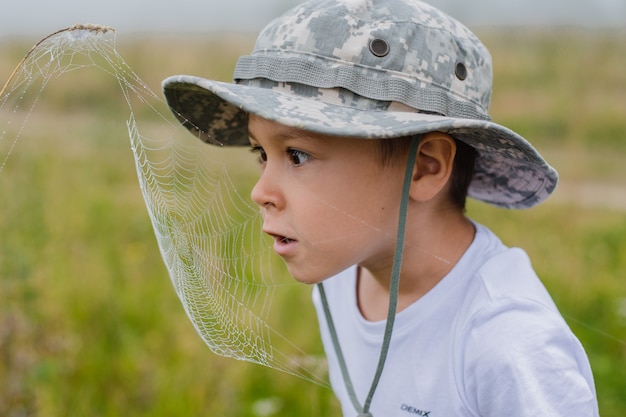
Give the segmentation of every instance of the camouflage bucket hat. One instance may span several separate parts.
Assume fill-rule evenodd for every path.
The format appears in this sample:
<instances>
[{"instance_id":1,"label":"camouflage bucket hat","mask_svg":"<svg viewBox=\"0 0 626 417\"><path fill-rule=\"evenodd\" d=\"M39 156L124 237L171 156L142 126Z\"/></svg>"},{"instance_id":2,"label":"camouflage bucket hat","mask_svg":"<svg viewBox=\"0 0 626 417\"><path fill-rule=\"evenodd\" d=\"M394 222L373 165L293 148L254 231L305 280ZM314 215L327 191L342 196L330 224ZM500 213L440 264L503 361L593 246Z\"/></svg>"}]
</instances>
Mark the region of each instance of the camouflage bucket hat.
<instances>
[{"instance_id":1,"label":"camouflage bucket hat","mask_svg":"<svg viewBox=\"0 0 626 417\"><path fill-rule=\"evenodd\" d=\"M526 140L514 132L491 121L488 111L491 95L492 75L490 54L473 33L460 23L430 5L414 0L313 0L296 7L273 21L261 32L251 55L240 57L234 72L234 84L185 75L169 77L163 83L164 94L171 109L180 122L203 141L226 146L248 146L247 117L249 113L289 126L327 135L377 139L414 135L435 131L445 132L475 148L477 152L476 169L469 191L470 197L501 207L526 208L536 205L549 196L556 186L558 175Z\"/></svg>"}]
</instances>

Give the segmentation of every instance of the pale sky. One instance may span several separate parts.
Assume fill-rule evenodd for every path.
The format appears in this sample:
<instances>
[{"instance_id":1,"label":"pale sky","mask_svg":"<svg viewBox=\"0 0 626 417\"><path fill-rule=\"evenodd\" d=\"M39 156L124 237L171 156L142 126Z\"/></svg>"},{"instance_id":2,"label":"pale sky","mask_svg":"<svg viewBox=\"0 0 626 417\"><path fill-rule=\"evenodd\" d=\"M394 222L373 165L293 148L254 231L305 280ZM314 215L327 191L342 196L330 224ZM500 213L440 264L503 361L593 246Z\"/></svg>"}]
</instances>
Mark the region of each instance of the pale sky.
<instances>
[{"instance_id":1,"label":"pale sky","mask_svg":"<svg viewBox=\"0 0 626 417\"><path fill-rule=\"evenodd\" d=\"M115 27L119 33L152 32L207 32L227 30L257 32L272 18L300 2L299 0L81 0L4 0L4 5L0 14L0 37L19 35L40 36L77 23L93 23ZM607 26L626 28L626 0L430 0L432 4L460 20L471 28L482 25L570 25L590 27Z\"/></svg>"}]
</instances>

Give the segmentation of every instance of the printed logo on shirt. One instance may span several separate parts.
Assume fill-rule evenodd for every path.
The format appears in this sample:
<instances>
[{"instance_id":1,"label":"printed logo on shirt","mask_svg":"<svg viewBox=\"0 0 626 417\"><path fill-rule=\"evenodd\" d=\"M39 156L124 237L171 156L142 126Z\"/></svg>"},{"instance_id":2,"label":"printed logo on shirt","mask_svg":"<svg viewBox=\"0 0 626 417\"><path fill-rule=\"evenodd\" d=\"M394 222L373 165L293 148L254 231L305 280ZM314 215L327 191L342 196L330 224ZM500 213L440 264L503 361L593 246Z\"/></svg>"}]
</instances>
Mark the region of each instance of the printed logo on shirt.
<instances>
[{"instance_id":1,"label":"printed logo on shirt","mask_svg":"<svg viewBox=\"0 0 626 417\"><path fill-rule=\"evenodd\" d=\"M417 408L406 404L402 404L401 406L401 410L413 415L424 417L429 417L430 415L430 411L427 411L421 410Z\"/></svg>"}]
</instances>

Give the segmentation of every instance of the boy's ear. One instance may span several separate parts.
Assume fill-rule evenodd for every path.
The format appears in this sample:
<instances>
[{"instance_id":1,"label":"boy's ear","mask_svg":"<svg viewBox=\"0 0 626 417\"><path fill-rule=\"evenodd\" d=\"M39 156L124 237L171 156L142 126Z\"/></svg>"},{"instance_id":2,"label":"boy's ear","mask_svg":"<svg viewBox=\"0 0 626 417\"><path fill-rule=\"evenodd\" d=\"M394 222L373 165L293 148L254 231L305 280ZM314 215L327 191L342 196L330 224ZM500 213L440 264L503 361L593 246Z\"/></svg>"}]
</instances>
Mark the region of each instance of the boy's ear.
<instances>
[{"instance_id":1,"label":"boy's ear","mask_svg":"<svg viewBox=\"0 0 626 417\"><path fill-rule=\"evenodd\" d=\"M456 154L456 144L454 140L450 135L440 132L431 132L422 136L418 147L410 193L411 199L422 202L431 200L445 188L452 173L455 154Z\"/></svg>"}]
</instances>

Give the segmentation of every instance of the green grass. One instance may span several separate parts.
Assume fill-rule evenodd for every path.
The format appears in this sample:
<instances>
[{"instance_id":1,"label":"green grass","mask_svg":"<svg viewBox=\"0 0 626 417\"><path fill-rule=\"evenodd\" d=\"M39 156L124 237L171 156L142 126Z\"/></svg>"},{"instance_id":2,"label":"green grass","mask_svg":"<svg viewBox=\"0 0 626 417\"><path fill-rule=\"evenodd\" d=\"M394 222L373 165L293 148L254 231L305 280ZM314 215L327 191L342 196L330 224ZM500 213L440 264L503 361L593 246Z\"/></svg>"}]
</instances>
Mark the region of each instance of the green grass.
<instances>
[{"instance_id":1,"label":"green grass","mask_svg":"<svg viewBox=\"0 0 626 417\"><path fill-rule=\"evenodd\" d=\"M622 44L624 33L586 32L563 30L556 35L551 32L527 29L507 32L485 33L484 41L492 52L494 67L494 94L492 102L492 114L495 120L522 132L532 138L533 143L543 147L574 145L624 150L626 143L623 138L626 103L622 96L626 90L626 78L620 68L626 57L626 49Z\"/></svg>"},{"instance_id":2,"label":"green grass","mask_svg":"<svg viewBox=\"0 0 626 417\"><path fill-rule=\"evenodd\" d=\"M213 355L195 333L176 296L162 262L139 188L124 123L128 113L114 80L93 70L64 75L50 84L0 178L0 416L36 415L41 416L260 416L263 404L277 410L276 415L319 416L341 415L330 390L270 369ZM623 152L626 148L624 49L616 35L569 32L560 36L550 33L487 33L483 36L494 57L496 83L492 108L494 119L521 132L553 159L565 182L600 181L624 186ZM609 208L579 208L554 201L528 211L510 212L472 203L469 214L492 228L508 245L525 247L564 315L588 351L595 374L602 416L615 417L626 415L626 282L626 216ZM228 81L235 57L251 49L252 39L235 37L225 53L222 41L194 39L127 39L118 34L118 50L145 82L158 93L160 80L174 73L192 73ZM319 352L315 317L309 305L309 289L304 287L290 295L289 303L275 305L281 317L292 317L295 309L307 305L291 335L314 352ZM0 78L3 82L30 44L17 45L0 43Z\"/></svg>"}]
</instances>

